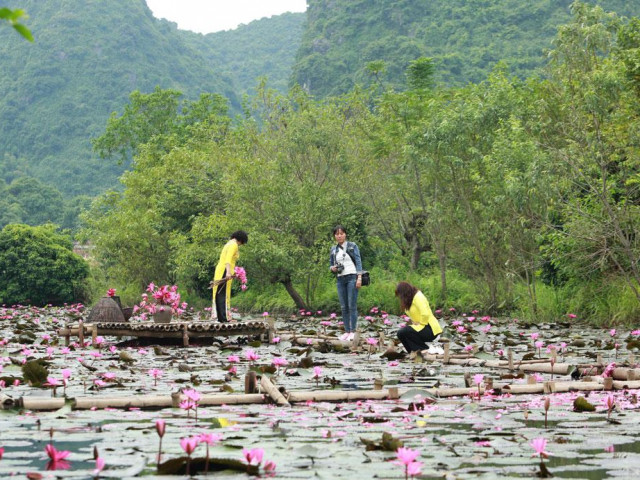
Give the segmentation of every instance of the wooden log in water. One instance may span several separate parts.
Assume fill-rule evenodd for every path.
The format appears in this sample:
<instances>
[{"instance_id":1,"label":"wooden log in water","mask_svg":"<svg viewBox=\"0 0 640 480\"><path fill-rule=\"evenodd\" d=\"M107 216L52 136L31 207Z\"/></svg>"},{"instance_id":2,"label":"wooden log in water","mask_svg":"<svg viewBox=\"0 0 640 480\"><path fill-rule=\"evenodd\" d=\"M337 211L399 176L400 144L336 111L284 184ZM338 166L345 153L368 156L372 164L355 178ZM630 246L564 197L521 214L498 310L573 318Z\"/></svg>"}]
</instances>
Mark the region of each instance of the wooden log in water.
<instances>
[{"instance_id":1,"label":"wooden log in water","mask_svg":"<svg viewBox=\"0 0 640 480\"><path fill-rule=\"evenodd\" d=\"M314 402L326 401L330 402L335 401L381 400L397 399L401 395L396 387L385 390L359 390L339 391L329 390L305 392L289 392L287 396L288 400L293 403L299 402L316 401Z\"/></svg>"},{"instance_id":2,"label":"wooden log in water","mask_svg":"<svg viewBox=\"0 0 640 480\"><path fill-rule=\"evenodd\" d=\"M341 346L345 348L352 346L354 342L344 341L334 337L328 337L322 338L306 336L292 336L289 338L285 338L281 336L281 340L289 341L293 344L301 345L302 346L313 345L315 346L326 343L330 344L334 346Z\"/></svg>"},{"instance_id":3,"label":"wooden log in water","mask_svg":"<svg viewBox=\"0 0 640 480\"><path fill-rule=\"evenodd\" d=\"M265 396L262 394L255 393L253 394L206 394L202 395L199 405L204 406L216 406L230 404L257 404L266 403Z\"/></svg>"},{"instance_id":4,"label":"wooden log in water","mask_svg":"<svg viewBox=\"0 0 640 480\"><path fill-rule=\"evenodd\" d=\"M619 367L612 370L612 377L616 380L631 380L640 379L640 369L635 369L629 368Z\"/></svg>"},{"instance_id":5,"label":"wooden log in water","mask_svg":"<svg viewBox=\"0 0 640 480\"><path fill-rule=\"evenodd\" d=\"M51 410L57 410L61 408L65 405L65 398L59 398L51 397L53 398L35 397L21 397L17 403L17 406L29 410L42 410L46 411Z\"/></svg>"},{"instance_id":6,"label":"wooden log in water","mask_svg":"<svg viewBox=\"0 0 640 480\"><path fill-rule=\"evenodd\" d=\"M613 383L613 389L615 390L636 389L640 389L640 380L614 380Z\"/></svg>"},{"instance_id":7,"label":"wooden log in water","mask_svg":"<svg viewBox=\"0 0 640 480\"><path fill-rule=\"evenodd\" d=\"M604 390L604 383L596 382L543 382L545 383L525 384L508 384L494 385L494 390L496 393L527 394L558 393L573 391L597 391ZM465 396L476 395L478 391L477 387L459 388L439 388L435 390L434 394L439 397ZM613 390L640 388L640 381L635 381L617 382L613 381ZM485 389L481 385L480 390L481 394L484 394Z\"/></svg>"},{"instance_id":8,"label":"wooden log in water","mask_svg":"<svg viewBox=\"0 0 640 480\"><path fill-rule=\"evenodd\" d=\"M563 363L559 364L557 363L552 366L550 362L546 362L542 363L537 363L523 364L517 365L516 363L516 368L523 372L547 373L551 373L559 375L567 375L574 366L569 364Z\"/></svg>"},{"instance_id":9,"label":"wooden log in water","mask_svg":"<svg viewBox=\"0 0 640 480\"><path fill-rule=\"evenodd\" d=\"M135 396L118 397L114 396L104 396L77 397L72 400L73 409L80 410L95 408L169 408L173 406L171 395L137 395Z\"/></svg>"},{"instance_id":10,"label":"wooden log in water","mask_svg":"<svg viewBox=\"0 0 640 480\"><path fill-rule=\"evenodd\" d=\"M262 375L261 377L260 386L278 406L291 406L287 400L277 388L266 375Z\"/></svg>"}]
</instances>

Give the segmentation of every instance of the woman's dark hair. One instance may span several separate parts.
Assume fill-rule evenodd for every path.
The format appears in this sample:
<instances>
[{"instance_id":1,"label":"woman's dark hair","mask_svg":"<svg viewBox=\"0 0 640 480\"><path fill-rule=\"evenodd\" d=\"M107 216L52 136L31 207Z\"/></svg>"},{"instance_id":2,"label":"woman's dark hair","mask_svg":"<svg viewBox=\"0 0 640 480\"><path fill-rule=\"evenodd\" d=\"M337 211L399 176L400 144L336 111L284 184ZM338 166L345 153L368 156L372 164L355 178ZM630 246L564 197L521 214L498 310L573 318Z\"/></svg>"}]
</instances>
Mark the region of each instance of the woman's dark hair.
<instances>
[{"instance_id":1,"label":"woman's dark hair","mask_svg":"<svg viewBox=\"0 0 640 480\"><path fill-rule=\"evenodd\" d=\"M239 230L232 233L230 239L235 239L242 244L247 244L248 240L248 235L245 231L241 230Z\"/></svg>"},{"instance_id":2,"label":"woman's dark hair","mask_svg":"<svg viewBox=\"0 0 640 480\"><path fill-rule=\"evenodd\" d=\"M405 311L409 310L412 304L414 296L420 290L407 282L399 282L396 287L395 294L399 299L401 308L404 312Z\"/></svg>"},{"instance_id":3,"label":"woman's dark hair","mask_svg":"<svg viewBox=\"0 0 640 480\"><path fill-rule=\"evenodd\" d=\"M335 235L340 230L347 234L347 231L345 227L341 225L337 225L333 228L332 233L332 235Z\"/></svg>"}]
</instances>

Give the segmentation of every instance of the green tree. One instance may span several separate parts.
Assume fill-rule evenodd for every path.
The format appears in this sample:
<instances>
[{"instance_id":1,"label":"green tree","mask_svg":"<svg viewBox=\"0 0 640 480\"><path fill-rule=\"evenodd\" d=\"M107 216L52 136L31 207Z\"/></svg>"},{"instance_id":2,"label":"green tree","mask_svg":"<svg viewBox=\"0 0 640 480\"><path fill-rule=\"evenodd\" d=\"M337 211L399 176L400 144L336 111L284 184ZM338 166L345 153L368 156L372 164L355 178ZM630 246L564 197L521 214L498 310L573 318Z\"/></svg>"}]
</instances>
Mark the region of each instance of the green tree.
<instances>
[{"instance_id":1,"label":"green tree","mask_svg":"<svg viewBox=\"0 0 640 480\"><path fill-rule=\"evenodd\" d=\"M328 253L331 228L338 223L345 224L354 240L364 240L363 232L356 227L362 224L363 210L355 188L351 180L357 173L349 159L358 148L357 140L352 133L357 113L349 104L340 101L316 102L300 89L295 89L287 99L262 89L259 106L264 127L261 131L247 125L245 129L248 147L243 155L236 156L233 160L224 189L229 200L228 217L240 224L252 227L251 246L246 254L256 277L265 282L282 284L298 308L306 308L314 303L317 284L321 276L328 274Z\"/></svg>"},{"instance_id":2,"label":"green tree","mask_svg":"<svg viewBox=\"0 0 640 480\"><path fill-rule=\"evenodd\" d=\"M68 237L57 233L53 225L33 227L16 223L4 227L0 233L0 274L2 278L0 285L0 304L15 304L19 303L40 305L82 301L83 283L88 275L89 269L85 261L73 252L72 242Z\"/></svg>"},{"instance_id":3,"label":"green tree","mask_svg":"<svg viewBox=\"0 0 640 480\"><path fill-rule=\"evenodd\" d=\"M550 79L546 86L541 123L540 138L561 170L556 185L561 219L554 229L552 255L554 265L570 278L583 282L620 274L640 302L640 269L638 264L640 229L639 190L640 160L636 146L640 106L636 88L634 66L629 62L637 49L638 22L633 22L623 29L619 49L614 45L622 26L617 15L605 13L601 8L575 2L572 6L575 20L559 29L555 49L551 52Z\"/></svg>"},{"instance_id":4,"label":"green tree","mask_svg":"<svg viewBox=\"0 0 640 480\"><path fill-rule=\"evenodd\" d=\"M157 86L152 93L146 94L136 91L130 93L129 102L120 116L114 111L108 120L105 132L92 141L94 149L103 159L115 157L122 163L137 155L141 146L146 144L148 150L152 145L158 156L167 153L170 148L190 137L190 129L195 125L205 125L211 122L222 122L228 124L228 102L223 96L212 94L201 94L198 101L181 100L182 93L175 90L165 90Z\"/></svg>"}]
</instances>

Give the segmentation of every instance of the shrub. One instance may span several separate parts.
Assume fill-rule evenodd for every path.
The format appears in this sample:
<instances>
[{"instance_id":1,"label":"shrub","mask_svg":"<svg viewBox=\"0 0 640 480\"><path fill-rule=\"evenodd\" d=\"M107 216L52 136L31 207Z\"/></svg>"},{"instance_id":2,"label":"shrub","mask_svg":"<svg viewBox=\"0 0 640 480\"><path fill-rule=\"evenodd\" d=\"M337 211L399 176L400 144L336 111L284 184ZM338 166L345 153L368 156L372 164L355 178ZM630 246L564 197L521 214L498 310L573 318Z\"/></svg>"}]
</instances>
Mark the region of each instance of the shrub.
<instances>
[{"instance_id":1,"label":"shrub","mask_svg":"<svg viewBox=\"0 0 640 480\"><path fill-rule=\"evenodd\" d=\"M33 227L20 224L11 224L4 227L0 234L0 304L28 304L41 305L80 301L83 284L89 272L88 264L79 256L73 253L71 238L56 232L56 226L48 225Z\"/></svg>"}]
</instances>

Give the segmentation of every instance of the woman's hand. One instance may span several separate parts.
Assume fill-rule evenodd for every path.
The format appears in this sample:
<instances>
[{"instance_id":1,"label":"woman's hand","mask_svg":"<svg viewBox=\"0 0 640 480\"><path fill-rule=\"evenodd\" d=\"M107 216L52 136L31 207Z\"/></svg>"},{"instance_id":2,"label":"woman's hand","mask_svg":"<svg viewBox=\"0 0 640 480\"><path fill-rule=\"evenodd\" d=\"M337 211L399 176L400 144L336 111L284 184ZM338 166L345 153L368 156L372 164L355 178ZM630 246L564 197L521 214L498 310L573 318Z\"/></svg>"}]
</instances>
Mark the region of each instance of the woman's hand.
<instances>
[{"instance_id":1,"label":"woman's hand","mask_svg":"<svg viewBox=\"0 0 640 480\"><path fill-rule=\"evenodd\" d=\"M357 289L361 288L362 284L362 279L361 275L358 275L356 283L356 287Z\"/></svg>"},{"instance_id":2,"label":"woman's hand","mask_svg":"<svg viewBox=\"0 0 640 480\"><path fill-rule=\"evenodd\" d=\"M331 266L330 268L333 273L336 273L337 271L337 266L333 265L335 266Z\"/></svg>"}]
</instances>

